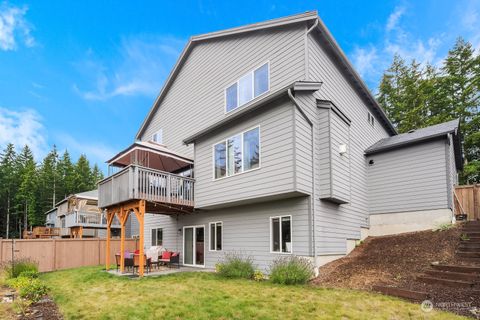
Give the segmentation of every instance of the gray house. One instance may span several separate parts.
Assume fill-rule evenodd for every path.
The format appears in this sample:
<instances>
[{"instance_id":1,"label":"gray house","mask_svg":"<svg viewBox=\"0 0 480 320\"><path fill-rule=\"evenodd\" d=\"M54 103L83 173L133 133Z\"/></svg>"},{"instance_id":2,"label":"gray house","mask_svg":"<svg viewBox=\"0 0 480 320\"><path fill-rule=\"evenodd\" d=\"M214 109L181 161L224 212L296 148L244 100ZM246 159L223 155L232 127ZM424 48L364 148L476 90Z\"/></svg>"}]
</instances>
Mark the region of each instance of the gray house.
<instances>
[{"instance_id":1,"label":"gray house","mask_svg":"<svg viewBox=\"0 0 480 320\"><path fill-rule=\"evenodd\" d=\"M110 216L117 215L126 219L132 211L139 219L140 236L145 248L156 245L180 252L183 265L212 268L225 252L238 251L251 255L260 269L266 269L272 260L287 254L308 257L318 266L347 254L354 246L355 241L366 237L371 230L374 235L425 229L452 220L452 190L461 161L458 121L399 135L315 12L306 13L192 37L183 51L137 134L135 143L107 162L116 172L99 183L99 206L106 209Z\"/></svg>"}]
</instances>

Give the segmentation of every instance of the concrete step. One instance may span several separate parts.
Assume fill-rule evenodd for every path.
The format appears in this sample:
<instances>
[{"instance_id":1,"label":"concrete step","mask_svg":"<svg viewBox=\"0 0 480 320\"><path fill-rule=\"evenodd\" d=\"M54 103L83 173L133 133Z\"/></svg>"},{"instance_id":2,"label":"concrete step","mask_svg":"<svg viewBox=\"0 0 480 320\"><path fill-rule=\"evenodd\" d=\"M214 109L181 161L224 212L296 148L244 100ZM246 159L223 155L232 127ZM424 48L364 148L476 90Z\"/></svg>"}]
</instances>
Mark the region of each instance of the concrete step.
<instances>
[{"instance_id":1,"label":"concrete step","mask_svg":"<svg viewBox=\"0 0 480 320\"><path fill-rule=\"evenodd\" d=\"M373 290L381 293L387 295L393 296L410 300L419 301L423 301L428 299L429 297L427 293L425 292L416 291L400 288L384 286L380 286L376 285L378 286L373 286Z\"/></svg>"},{"instance_id":2,"label":"concrete step","mask_svg":"<svg viewBox=\"0 0 480 320\"><path fill-rule=\"evenodd\" d=\"M471 273L475 274L480 275L480 266L470 266L452 265L448 265L432 264L431 266L433 269L446 271L450 272L467 273Z\"/></svg>"},{"instance_id":3,"label":"concrete step","mask_svg":"<svg viewBox=\"0 0 480 320\"><path fill-rule=\"evenodd\" d=\"M458 280L454 280L444 279L423 275L424 276L419 276L418 275L417 280L422 282L424 283L428 283L432 284L441 285L452 287L463 288L473 288L474 284L474 283L470 281Z\"/></svg>"},{"instance_id":4,"label":"concrete step","mask_svg":"<svg viewBox=\"0 0 480 320\"><path fill-rule=\"evenodd\" d=\"M476 283L480 283L480 274L470 273L453 272L447 271L437 270L431 269L433 270L428 270L424 273L427 275L436 278L452 280L470 281L471 282Z\"/></svg>"},{"instance_id":5,"label":"concrete step","mask_svg":"<svg viewBox=\"0 0 480 320\"><path fill-rule=\"evenodd\" d=\"M473 252L461 251L457 251L456 254L457 256L467 258L480 258L480 252Z\"/></svg>"}]
</instances>

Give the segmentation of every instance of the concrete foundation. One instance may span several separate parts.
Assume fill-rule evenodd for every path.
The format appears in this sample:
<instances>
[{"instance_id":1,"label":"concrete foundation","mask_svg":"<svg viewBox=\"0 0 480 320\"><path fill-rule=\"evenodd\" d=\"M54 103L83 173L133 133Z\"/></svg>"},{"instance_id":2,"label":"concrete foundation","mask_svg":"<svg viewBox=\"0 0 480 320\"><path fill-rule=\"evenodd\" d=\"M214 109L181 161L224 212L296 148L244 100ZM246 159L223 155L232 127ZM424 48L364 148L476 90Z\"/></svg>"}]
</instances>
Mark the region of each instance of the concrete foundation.
<instances>
[{"instance_id":1,"label":"concrete foundation","mask_svg":"<svg viewBox=\"0 0 480 320\"><path fill-rule=\"evenodd\" d=\"M370 215L370 228L368 234L370 236L379 236L426 230L433 229L445 223L452 223L452 211L449 209L437 209L435 210L430 210L394 213L387 213Z\"/></svg>"}]
</instances>

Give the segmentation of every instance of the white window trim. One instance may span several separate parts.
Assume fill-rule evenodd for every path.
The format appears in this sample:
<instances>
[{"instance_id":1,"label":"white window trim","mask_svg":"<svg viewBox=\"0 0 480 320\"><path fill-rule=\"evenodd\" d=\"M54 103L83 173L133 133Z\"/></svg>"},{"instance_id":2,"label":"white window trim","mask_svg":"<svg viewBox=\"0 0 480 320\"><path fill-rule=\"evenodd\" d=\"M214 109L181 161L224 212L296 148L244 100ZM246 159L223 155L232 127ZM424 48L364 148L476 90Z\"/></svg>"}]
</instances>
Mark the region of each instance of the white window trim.
<instances>
[{"instance_id":1,"label":"white window trim","mask_svg":"<svg viewBox=\"0 0 480 320\"><path fill-rule=\"evenodd\" d=\"M270 253L275 254L289 255L293 254L293 220L292 215L283 215L279 216L271 216L269 221L270 225ZM291 246L291 252L283 252L282 249L282 241L281 218L283 218L284 217L290 217L290 232L291 242L290 240ZM280 239L280 251L273 251L273 219L276 219L274 218L279 218L280 228L280 235L279 233Z\"/></svg>"},{"instance_id":2,"label":"white window trim","mask_svg":"<svg viewBox=\"0 0 480 320\"><path fill-rule=\"evenodd\" d=\"M213 167L212 174L212 181L217 181L232 177L251 172L257 170L261 169L261 131L261 127L262 126L258 125L247 129L237 134L231 135L226 138L216 142L212 146L212 169ZM233 137L241 134L241 140L242 162L242 171L238 173L235 173L231 175L228 175L228 163L226 158L226 175L223 177L215 178L215 146L221 143L225 143L227 148L227 141ZM244 169L243 153L244 143L244 133L252 130L258 128L259 134L258 132L259 138L259 164L257 168L250 169L246 171ZM227 150L225 150L225 151L227 155Z\"/></svg>"},{"instance_id":3,"label":"white window trim","mask_svg":"<svg viewBox=\"0 0 480 320\"><path fill-rule=\"evenodd\" d=\"M156 227L158 228L151 228L150 237L152 236L152 231L155 230L156 230L156 234L155 232L156 238L156 242L155 246L158 246L158 229L162 229L162 245L160 246L164 246L163 243L163 229L165 228L161 227ZM152 239L150 239L150 243L152 244Z\"/></svg>"},{"instance_id":4,"label":"white window trim","mask_svg":"<svg viewBox=\"0 0 480 320\"><path fill-rule=\"evenodd\" d=\"M219 252L223 251L224 245L223 237L224 235L223 221L216 221L214 222L210 222L209 225L209 251L215 252ZM221 235L221 240L222 248L221 250L217 250L216 235L217 230L216 229L216 225L220 223L221 225L222 230ZM213 225L215 225L215 249L211 249L212 238L211 227Z\"/></svg>"},{"instance_id":5,"label":"white window trim","mask_svg":"<svg viewBox=\"0 0 480 320\"><path fill-rule=\"evenodd\" d=\"M185 251L184 253L185 246L185 229L188 228L194 228L194 230L197 228L203 227L204 229L204 239L205 237L205 229L206 229L205 225L194 225L190 226L184 226L183 228L182 241L182 248L181 252L182 258L182 264L185 266L196 267L201 268L205 268L206 256L206 241L204 241L204 261L203 265L191 264L185 264ZM195 262L196 258L196 250L194 250L193 253L193 262ZM194 232L194 244L196 241L196 237Z\"/></svg>"},{"instance_id":6,"label":"white window trim","mask_svg":"<svg viewBox=\"0 0 480 320\"><path fill-rule=\"evenodd\" d=\"M163 128L158 129L156 132L155 132L152 134L151 141L159 144L163 144L163 132ZM162 140L161 138L162 141L160 142L155 141L154 139L155 135L156 135L160 132L161 132L161 136Z\"/></svg>"},{"instance_id":7,"label":"white window trim","mask_svg":"<svg viewBox=\"0 0 480 320\"><path fill-rule=\"evenodd\" d=\"M255 67L241 76L235 81L227 85L224 90L224 114L228 114L232 113L241 108L250 104L254 101L261 97L270 92L271 83L270 76L270 61L268 60ZM268 87L266 91L255 97L255 93L254 89L255 87L254 83L255 79L254 76L254 72L261 67L265 65L267 63L267 68L268 82L267 80ZM240 101L239 97L240 93L239 86L239 80L245 76L251 72L252 78L252 99L245 103L240 106ZM235 84L237 85L237 106L229 111L227 109L227 89Z\"/></svg>"}]
</instances>

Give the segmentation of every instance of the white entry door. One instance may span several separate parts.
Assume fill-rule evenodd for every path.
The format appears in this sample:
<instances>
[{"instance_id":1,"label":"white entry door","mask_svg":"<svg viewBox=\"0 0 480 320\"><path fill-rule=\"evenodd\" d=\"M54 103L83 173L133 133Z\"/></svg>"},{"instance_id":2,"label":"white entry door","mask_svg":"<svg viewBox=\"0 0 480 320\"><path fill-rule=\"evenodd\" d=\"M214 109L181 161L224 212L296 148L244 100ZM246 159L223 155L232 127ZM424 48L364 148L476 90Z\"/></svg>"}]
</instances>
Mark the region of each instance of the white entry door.
<instances>
[{"instance_id":1,"label":"white entry door","mask_svg":"<svg viewBox=\"0 0 480 320\"><path fill-rule=\"evenodd\" d=\"M205 226L188 226L183 228L183 264L189 266L193 266L204 267L205 263Z\"/></svg>"}]
</instances>

